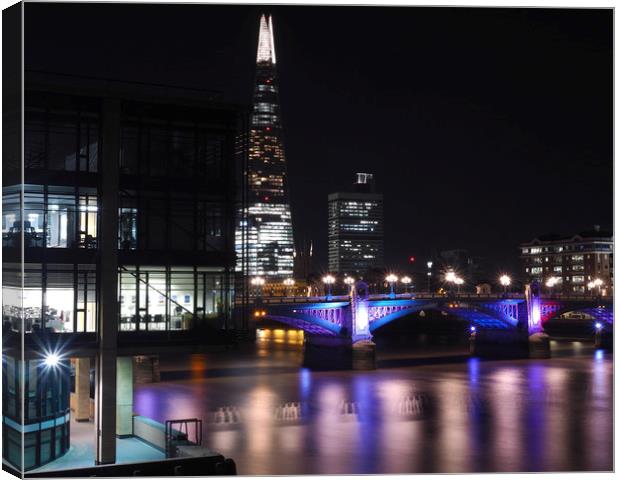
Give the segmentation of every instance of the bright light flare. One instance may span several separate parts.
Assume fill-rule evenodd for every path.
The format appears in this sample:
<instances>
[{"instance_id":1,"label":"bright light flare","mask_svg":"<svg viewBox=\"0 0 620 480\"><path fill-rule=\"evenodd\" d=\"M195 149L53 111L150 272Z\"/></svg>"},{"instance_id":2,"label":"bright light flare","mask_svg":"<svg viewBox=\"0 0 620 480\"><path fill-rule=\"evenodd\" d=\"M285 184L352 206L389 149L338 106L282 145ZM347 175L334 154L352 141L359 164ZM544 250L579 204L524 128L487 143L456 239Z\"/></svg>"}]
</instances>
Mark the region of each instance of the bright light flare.
<instances>
[{"instance_id":1,"label":"bright light flare","mask_svg":"<svg viewBox=\"0 0 620 480\"><path fill-rule=\"evenodd\" d=\"M283 282L284 285L289 286L293 286L295 283L294 279L290 278L286 278Z\"/></svg>"},{"instance_id":2,"label":"bright light flare","mask_svg":"<svg viewBox=\"0 0 620 480\"><path fill-rule=\"evenodd\" d=\"M60 362L60 357L57 353L54 352L46 353L43 361L44 365L48 368L54 368L58 366Z\"/></svg>"},{"instance_id":3,"label":"bright light flare","mask_svg":"<svg viewBox=\"0 0 620 480\"><path fill-rule=\"evenodd\" d=\"M403 276L400 281L404 284L410 284L412 280L410 277L406 276Z\"/></svg>"},{"instance_id":4,"label":"bright light flare","mask_svg":"<svg viewBox=\"0 0 620 480\"><path fill-rule=\"evenodd\" d=\"M596 330L599 331L601 330L603 326L602 323L598 322L596 322L595 325Z\"/></svg>"},{"instance_id":5,"label":"bright light flare","mask_svg":"<svg viewBox=\"0 0 620 480\"><path fill-rule=\"evenodd\" d=\"M454 271L450 270L445 275L445 281L452 283L454 283L458 277Z\"/></svg>"},{"instance_id":6,"label":"bright light flare","mask_svg":"<svg viewBox=\"0 0 620 480\"><path fill-rule=\"evenodd\" d=\"M335 277L329 274L327 275L325 275L322 279L323 283L330 285L335 283Z\"/></svg>"},{"instance_id":7,"label":"bright light flare","mask_svg":"<svg viewBox=\"0 0 620 480\"><path fill-rule=\"evenodd\" d=\"M352 277L347 276L347 277L344 278L344 283L348 285L353 285L351 284L355 283L355 279Z\"/></svg>"},{"instance_id":8,"label":"bright light flare","mask_svg":"<svg viewBox=\"0 0 620 480\"><path fill-rule=\"evenodd\" d=\"M499 280L501 285L505 287L509 286L511 283L511 279L508 275L504 274L500 276Z\"/></svg>"},{"instance_id":9,"label":"bright light flare","mask_svg":"<svg viewBox=\"0 0 620 480\"><path fill-rule=\"evenodd\" d=\"M398 281L398 277L394 274L390 274L386 276L385 280L389 283L394 283Z\"/></svg>"}]
</instances>

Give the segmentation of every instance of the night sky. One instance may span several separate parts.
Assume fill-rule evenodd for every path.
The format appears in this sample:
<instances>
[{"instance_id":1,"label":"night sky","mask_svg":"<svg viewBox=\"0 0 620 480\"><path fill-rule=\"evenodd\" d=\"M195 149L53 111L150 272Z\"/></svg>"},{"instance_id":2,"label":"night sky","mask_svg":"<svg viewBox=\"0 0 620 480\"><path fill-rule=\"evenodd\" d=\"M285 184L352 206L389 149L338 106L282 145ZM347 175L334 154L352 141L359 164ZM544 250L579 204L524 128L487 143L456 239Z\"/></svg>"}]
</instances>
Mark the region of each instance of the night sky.
<instances>
[{"instance_id":1,"label":"night sky","mask_svg":"<svg viewBox=\"0 0 620 480\"><path fill-rule=\"evenodd\" d=\"M164 5L72 5L27 3L25 7L26 69L48 71L218 90L226 101L250 104L253 90L254 66L260 12L273 13L286 153L296 240L314 240L318 268L327 262L327 193L348 188L356 171L375 172L379 192L384 192L386 263L396 268L414 254L420 266L435 249L464 248L496 265L498 270L518 271L518 243L549 232L572 234L599 224L604 229L612 229L613 190L612 165L612 10L367 7Z\"/></svg>"}]
</instances>

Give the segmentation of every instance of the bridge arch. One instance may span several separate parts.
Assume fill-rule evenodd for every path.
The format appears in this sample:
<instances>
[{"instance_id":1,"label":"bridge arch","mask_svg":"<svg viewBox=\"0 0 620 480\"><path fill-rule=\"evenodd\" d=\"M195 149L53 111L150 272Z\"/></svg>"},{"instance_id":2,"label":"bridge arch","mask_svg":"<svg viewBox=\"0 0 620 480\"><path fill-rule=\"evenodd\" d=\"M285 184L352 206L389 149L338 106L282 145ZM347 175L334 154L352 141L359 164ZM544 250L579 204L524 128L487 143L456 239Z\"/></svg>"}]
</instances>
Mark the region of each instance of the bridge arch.
<instances>
[{"instance_id":1,"label":"bridge arch","mask_svg":"<svg viewBox=\"0 0 620 480\"><path fill-rule=\"evenodd\" d=\"M446 312L451 315L465 321L478 328L497 328L506 329L515 328L518 320L509 318L500 311L481 306L464 303L452 304L444 302L420 302L416 304L398 307L397 302L391 302L391 305L382 305L377 301L378 305L369 306L370 328L371 333L399 318L424 311L429 311Z\"/></svg>"}]
</instances>

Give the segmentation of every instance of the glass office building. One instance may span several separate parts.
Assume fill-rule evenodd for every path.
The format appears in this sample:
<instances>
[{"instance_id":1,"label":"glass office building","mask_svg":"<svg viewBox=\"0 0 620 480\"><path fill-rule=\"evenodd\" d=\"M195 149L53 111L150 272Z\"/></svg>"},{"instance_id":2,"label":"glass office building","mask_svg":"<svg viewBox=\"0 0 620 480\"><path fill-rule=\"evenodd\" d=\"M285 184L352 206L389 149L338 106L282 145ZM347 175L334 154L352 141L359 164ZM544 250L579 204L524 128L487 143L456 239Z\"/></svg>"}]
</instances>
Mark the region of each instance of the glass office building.
<instances>
[{"instance_id":1,"label":"glass office building","mask_svg":"<svg viewBox=\"0 0 620 480\"><path fill-rule=\"evenodd\" d=\"M374 192L374 180L372 174L358 172L351 192L332 193L328 197L328 262L330 271L336 273L364 275L369 269L384 267L383 222L383 195Z\"/></svg>"},{"instance_id":2,"label":"glass office building","mask_svg":"<svg viewBox=\"0 0 620 480\"><path fill-rule=\"evenodd\" d=\"M19 134L21 115L6 116L4 132L11 144L4 151L2 231L3 261L2 305L4 342L3 369L3 459L18 470L30 470L65 454L70 444L70 358L95 358L99 363L104 336L115 363L117 347L127 357L158 352L159 348L194 351L208 345L228 342L231 325L236 257L234 231L240 204L237 189L241 172L234 140L248 128L246 110L216 103L209 92L193 93L178 89L30 73L26 75L22 140ZM112 377L99 376L96 383L114 391L116 371ZM116 441L108 429L107 443ZM50 354L58 356L50 367Z\"/></svg>"},{"instance_id":3,"label":"glass office building","mask_svg":"<svg viewBox=\"0 0 620 480\"><path fill-rule=\"evenodd\" d=\"M237 232L237 251L247 258L245 265L237 267L251 277L257 275L276 278L290 277L293 273L293 235L291 214L287 186L286 163L282 139L282 130L276 73L276 56L274 43L272 18L262 15L260 22L256 70L256 82L254 96L254 103L248 140L248 156L247 177L248 193L247 208L241 225Z\"/></svg>"}]
</instances>

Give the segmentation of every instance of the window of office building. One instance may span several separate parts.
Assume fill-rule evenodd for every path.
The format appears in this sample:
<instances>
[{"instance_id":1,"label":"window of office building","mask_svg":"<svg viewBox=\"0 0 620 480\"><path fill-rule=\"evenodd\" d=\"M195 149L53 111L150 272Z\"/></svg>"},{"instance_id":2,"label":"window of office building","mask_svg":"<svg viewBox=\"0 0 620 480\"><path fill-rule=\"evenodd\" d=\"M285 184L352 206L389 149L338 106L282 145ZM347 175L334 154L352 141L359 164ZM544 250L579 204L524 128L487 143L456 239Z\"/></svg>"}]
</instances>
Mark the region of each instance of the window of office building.
<instances>
[{"instance_id":1,"label":"window of office building","mask_svg":"<svg viewBox=\"0 0 620 480\"><path fill-rule=\"evenodd\" d=\"M172 122L154 119L148 120L129 117L124 123L121 130L121 154L120 165L121 173L134 175L165 176L178 179L183 178L194 178L213 184L223 179L225 148L225 136L211 131L206 125Z\"/></svg>"},{"instance_id":2,"label":"window of office building","mask_svg":"<svg viewBox=\"0 0 620 480\"><path fill-rule=\"evenodd\" d=\"M89 112L77 110L47 110L27 108L25 113L24 132L24 169L93 172L97 172L98 164L98 150L99 140L98 119L96 114Z\"/></svg>"},{"instance_id":3,"label":"window of office building","mask_svg":"<svg viewBox=\"0 0 620 480\"><path fill-rule=\"evenodd\" d=\"M98 212L96 188L24 184L24 225L24 247L71 248L96 248ZM3 246L9 247L18 245L21 237L21 223L17 220L19 211L19 195L10 188L4 188L3 201L6 208L3 214Z\"/></svg>"},{"instance_id":4,"label":"window of office building","mask_svg":"<svg viewBox=\"0 0 620 480\"><path fill-rule=\"evenodd\" d=\"M82 332L93 332L96 328L96 266L92 264L36 264L24 264L23 291L21 287L21 277L18 264L13 265L7 264L4 269L5 280L3 286L3 319L15 331L21 331L22 319L25 331L48 329L57 333Z\"/></svg>"},{"instance_id":5,"label":"window of office building","mask_svg":"<svg viewBox=\"0 0 620 480\"><path fill-rule=\"evenodd\" d=\"M222 269L206 267L122 266L119 273L120 279L120 331L184 330L188 330L204 324L221 325L229 311L229 296L226 291L225 275Z\"/></svg>"},{"instance_id":6,"label":"window of office building","mask_svg":"<svg viewBox=\"0 0 620 480\"><path fill-rule=\"evenodd\" d=\"M579 276L573 276L572 278L572 282L575 283L584 283L585 279L586 278L582 275L577 275Z\"/></svg>"}]
</instances>

